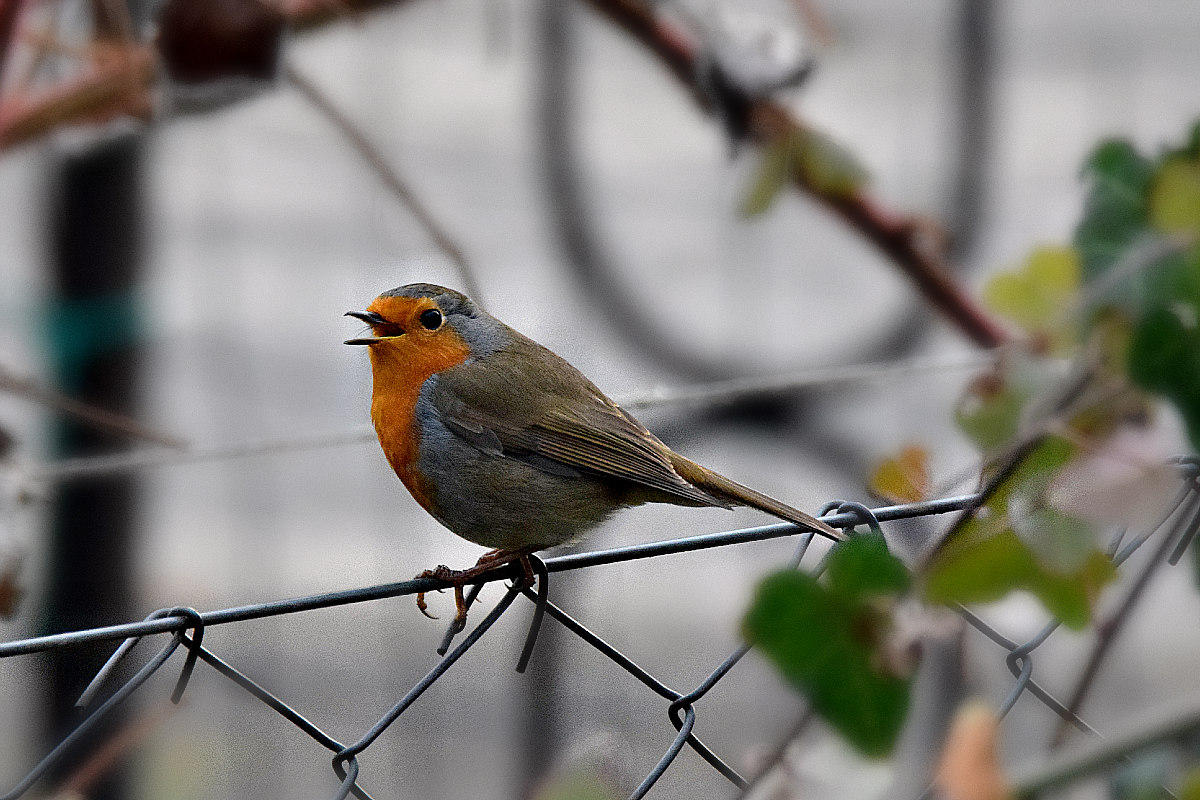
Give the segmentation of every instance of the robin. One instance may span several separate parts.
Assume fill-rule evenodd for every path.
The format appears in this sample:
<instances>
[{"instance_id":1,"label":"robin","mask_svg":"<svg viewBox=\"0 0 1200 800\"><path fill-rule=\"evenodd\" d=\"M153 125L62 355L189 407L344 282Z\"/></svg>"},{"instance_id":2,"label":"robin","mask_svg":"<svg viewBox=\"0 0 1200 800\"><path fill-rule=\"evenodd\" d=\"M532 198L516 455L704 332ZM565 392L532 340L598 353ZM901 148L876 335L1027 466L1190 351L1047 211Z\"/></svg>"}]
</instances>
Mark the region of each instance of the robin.
<instances>
[{"instance_id":1,"label":"robin","mask_svg":"<svg viewBox=\"0 0 1200 800\"><path fill-rule=\"evenodd\" d=\"M458 627L466 623L462 587L487 570L519 560L527 580L533 580L529 554L574 540L622 508L653 502L702 507L750 506L835 540L843 535L810 515L720 475L674 452L565 360L490 315L465 295L437 285L414 283L380 294L365 310L346 313L370 325L373 336L346 340L345 344L367 346L373 373L371 418L386 459L418 504L458 536L492 549L471 569L453 570L441 565L418 576L442 579L455 587ZM428 616L423 595L417 595L418 607Z\"/></svg>"}]
</instances>

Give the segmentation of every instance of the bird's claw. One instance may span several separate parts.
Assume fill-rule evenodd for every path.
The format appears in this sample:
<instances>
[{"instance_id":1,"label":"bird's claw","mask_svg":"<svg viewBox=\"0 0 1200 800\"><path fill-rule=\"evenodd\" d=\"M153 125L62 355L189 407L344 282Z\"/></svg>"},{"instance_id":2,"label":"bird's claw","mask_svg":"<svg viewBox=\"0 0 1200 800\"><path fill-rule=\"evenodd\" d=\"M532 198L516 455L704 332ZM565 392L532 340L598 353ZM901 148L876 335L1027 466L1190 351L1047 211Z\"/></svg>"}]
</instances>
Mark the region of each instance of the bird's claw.
<instances>
[{"instance_id":1,"label":"bird's claw","mask_svg":"<svg viewBox=\"0 0 1200 800\"><path fill-rule=\"evenodd\" d=\"M416 603L419 610L423 615L432 620L438 619L438 617L429 612L425 600L425 592L421 592L416 595Z\"/></svg>"},{"instance_id":2,"label":"bird's claw","mask_svg":"<svg viewBox=\"0 0 1200 800\"><path fill-rule=\"evenodd\" d=\"M523 572L517 582L522 586L532 585L534 581L534 573L528 558L529 549L518 551L491 551L480 558L474 567L464 570L454 570L445 565L439 565L435 568L421 572L415 579L436 579L450 584L454 591L456 614L451 626L454 636L465 628L468 606L464 596L463 587L481 574L518 559ZM417 596L417 605L422 614L432 619L437 618L428 612L425 597L426 592L419 592ZM440 592L446 587L440 587L435 590Z\"/></svg>"},{"instance_id":3,"label":"bird's claw","mask_svg":"<svg viewBox=\"0 0 1200 800\"><path fill-rule=\"evenodd\" d=\"M441 580L452 580L455 572L445 565L439 565L434 569L426 569L416 576L416 579L420 579L433 578ZM425 599L426 592L419 592L416 596L416 604L419 610L423 615L432 620L437 620L438 617L429 612ZM438 587L435 591L441 593L445 590ZM456 588L456 592L462 591Z\"/></svg>"}]
</instances>

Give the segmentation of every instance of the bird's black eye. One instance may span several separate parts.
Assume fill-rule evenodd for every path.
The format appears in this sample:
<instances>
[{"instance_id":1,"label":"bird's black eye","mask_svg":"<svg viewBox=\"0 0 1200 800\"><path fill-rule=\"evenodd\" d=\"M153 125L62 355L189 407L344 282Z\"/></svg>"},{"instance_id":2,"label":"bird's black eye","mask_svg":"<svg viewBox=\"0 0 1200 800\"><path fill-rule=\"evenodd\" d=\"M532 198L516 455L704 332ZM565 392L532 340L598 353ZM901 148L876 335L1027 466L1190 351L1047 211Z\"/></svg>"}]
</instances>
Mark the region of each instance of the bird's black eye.
<instances>
[{"instance_id":1,"label":"bird's black eye","mask_svg":"<svg viewBox=\"0 0 1200 800\"><path fill-rule=\"evenodd\" d=\"M438 309L428 309L419 316L420 323L428 330L435 330L439 328L443 320L443 315Z\"/></svg>"}]
</instances>

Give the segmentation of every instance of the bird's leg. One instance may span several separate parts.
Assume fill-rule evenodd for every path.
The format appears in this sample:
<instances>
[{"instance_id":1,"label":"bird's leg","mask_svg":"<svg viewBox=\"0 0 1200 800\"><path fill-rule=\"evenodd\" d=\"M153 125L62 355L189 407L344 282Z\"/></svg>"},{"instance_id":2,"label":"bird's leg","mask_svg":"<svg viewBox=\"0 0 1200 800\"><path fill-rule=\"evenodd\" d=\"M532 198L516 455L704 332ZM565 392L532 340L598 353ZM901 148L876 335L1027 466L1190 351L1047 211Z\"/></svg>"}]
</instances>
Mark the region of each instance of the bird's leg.
<instances>
[{"instance_id":1,"label":"bird's leg","mask_svg":"<svg viewBox=\"0 0 1200 800\"><path fill-rule=\"evenodd\" d=\"M523 571L520 579L514 583L514 588L522 588L531 587L535 581L535 575L532 563L528 553L521 556L518 561L519 565Z\"/></svg>"},{"instance_id":2,"label":"bird's leg","mask_svg":"<svg viewBox=\"0 0 1200 800\"><path fill-rule=\"evenodd\" d=\"M465 626L467 607L463 593L463 586L471 583L473 579L480 575L515 561L519 561L522 569L521 585L530 585L533 581L533 569L528 557L537 548L523 548L514 550L505 550L497 549L489 551L479 558L475 566L462 570L453 570L442 564L434 569L422 571L416 579L435 578L451 584L455 592L456 614L453 626L460 631ZM428 612L424 597L426 593L422 592L417 594L416 602L419 610L428 617L435 618Z\"/></svg>"}]
</instances>

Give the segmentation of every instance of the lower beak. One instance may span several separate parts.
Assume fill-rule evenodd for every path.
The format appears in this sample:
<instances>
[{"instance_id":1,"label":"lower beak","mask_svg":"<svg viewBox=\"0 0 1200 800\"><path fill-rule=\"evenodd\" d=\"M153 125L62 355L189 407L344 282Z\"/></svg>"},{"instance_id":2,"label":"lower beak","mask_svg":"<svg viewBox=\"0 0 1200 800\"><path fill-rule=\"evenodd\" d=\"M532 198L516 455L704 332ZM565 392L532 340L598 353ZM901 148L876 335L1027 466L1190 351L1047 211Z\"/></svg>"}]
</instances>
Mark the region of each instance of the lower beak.
<instances>
[{"instance_id":1,"label":"lower beak","mask_svg":"<svg viewBox=\"0 0 1200 800\"><path fill-rule=\"evenodd\" d=\"M381 339L375 338L354 338L343 341L345 345L371 345L381 341Z\"/></svg>"}]
</instances>

